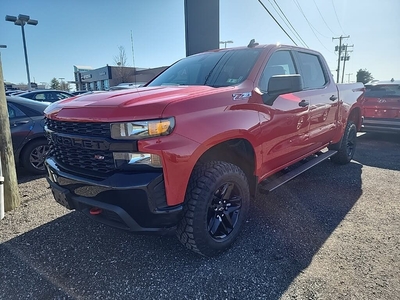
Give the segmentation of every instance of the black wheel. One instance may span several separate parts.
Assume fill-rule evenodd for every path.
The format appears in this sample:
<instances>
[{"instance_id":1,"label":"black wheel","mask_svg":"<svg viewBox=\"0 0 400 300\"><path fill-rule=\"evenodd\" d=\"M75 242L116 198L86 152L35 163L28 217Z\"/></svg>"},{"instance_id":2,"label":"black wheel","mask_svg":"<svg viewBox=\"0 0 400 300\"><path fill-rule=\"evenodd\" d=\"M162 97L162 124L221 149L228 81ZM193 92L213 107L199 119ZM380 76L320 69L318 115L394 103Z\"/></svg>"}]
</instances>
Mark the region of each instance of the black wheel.
<instances>
[{"instance_id":1,"label":"black wheel","mask_svg":"<svg viewBox=\"0 0 400 300\"><path fill-rule=\"evenodd\" d=\"M229 163L218 161L213 161L205 164L196 166L190 179L186 194L183 217L177 228L177 236L183 245L197 253L206 256L213 256L229 248L237 237L240 231L242 224L246 217L249 208L250 198L249 188L246 176L242 170L237 166Z\"/></svg>"},{"instance_id":2,"label":"black wheel","mask_svg":"<svg viewBox=\"0 0 400 300\"><path fill-rule=\"evenodd\" d=\"M22 151L21 156L21 161L23 166L29 173L38 174L45 174L46 172L44 162L49 151L50 147L46 139L35 140L30 142L26 145Z\"/></svg>"},{"instance_id":3,"label":"black wheel","mask_svg":"<svg viewBox=\"0 0 400 300\"><path fill-rule=\"evenodd\" d=\"M355 124L350 120L347 125L342 138L338 145L333 145L329 148L334 149L339 151L330 158L334 163L341 164L346 164L350 162L354 155L356 147L357 133L357 129Z\"/></svg>"}]
</instances>

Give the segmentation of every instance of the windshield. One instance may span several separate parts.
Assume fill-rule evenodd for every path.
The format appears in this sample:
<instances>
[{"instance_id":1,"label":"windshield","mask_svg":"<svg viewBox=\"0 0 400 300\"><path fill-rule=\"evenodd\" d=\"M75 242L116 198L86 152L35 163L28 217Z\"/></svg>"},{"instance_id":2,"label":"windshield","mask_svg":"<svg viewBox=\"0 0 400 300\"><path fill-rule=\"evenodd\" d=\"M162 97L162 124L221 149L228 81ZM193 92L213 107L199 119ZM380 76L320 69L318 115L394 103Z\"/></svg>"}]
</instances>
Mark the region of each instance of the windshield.
<instances>
[{"instance_id":1,"label":"windshield","mask_svg":"<svg viewBox=\"0 0 400 300\"><path fill-rule=\"evenodd\" d=\"M399 85L393 84L395 85L378 85L374 86L370 85L366 85L365 97L377 98L400 97L400 85Z\"/></svg>"},{"instance_id":2,"label":"windshield","mask_svg":"<svg viewBox=\"0 0 400 300\"><path fill-rule=\"evenodd\" d=\"M148 86L177 85L205 85L215 87L225 87L239 84L245 80L249 74L261 52L261 49L242 49L238 50L215 52L211 52L190 56L179 61L166 70L151 82Z\"/></svg>"}]
</instances>

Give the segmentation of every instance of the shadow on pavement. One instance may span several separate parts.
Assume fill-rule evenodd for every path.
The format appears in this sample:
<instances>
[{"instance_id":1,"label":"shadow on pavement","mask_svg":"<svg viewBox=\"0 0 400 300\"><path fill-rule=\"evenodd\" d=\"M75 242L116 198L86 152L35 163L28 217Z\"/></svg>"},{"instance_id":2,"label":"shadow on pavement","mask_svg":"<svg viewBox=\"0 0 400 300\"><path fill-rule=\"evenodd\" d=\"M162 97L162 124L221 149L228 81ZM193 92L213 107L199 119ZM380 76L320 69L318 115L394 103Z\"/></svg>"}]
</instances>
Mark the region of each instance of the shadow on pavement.
<instances>
[{"instance_id":1,"label":"shadow on pavement","mask_svg":"<svg viewBox=\"0 0 400 300\"><path fill-rule=\"evenodd\" d=\"M279 299L292 282L310 263L314 256L351 209L361 195L361 178L362 166L354 162L340 167L326 161L268 195L260 195L253 200L248 220L240 237L231 249L218 257L207 259L192 253L181 246L174 236L135 235L94 223L82 214L73 212L28 232L0 245L0 263L3 267L0 271L0 299L20 299L30 297L44 299L67 298L98 299L207 299Z\"/></svg>"},{"instance_id":2,"label":"shadow on pavement","mask_svg":"<svg viewBox=\"0 0 400 300\"><path fill-rule=\"evenodd\" d=\"M354 159L364 165L385 169L400 171L400 134L367 133L364 133L357 138L357 148Z\"/></svg>"},{"instance_id":3,"label":"shadow on pavement","mask_svg":"<svg viewBox=\"0 0 400 300\"><path fill-rule=\"evenodd\" d=\"M18 184L20 184L28 182L36 179L43 178L46 176L44 175L34 175L25 170L23 167L17 167L17 176Z\"/></svg>"}]
</instances>

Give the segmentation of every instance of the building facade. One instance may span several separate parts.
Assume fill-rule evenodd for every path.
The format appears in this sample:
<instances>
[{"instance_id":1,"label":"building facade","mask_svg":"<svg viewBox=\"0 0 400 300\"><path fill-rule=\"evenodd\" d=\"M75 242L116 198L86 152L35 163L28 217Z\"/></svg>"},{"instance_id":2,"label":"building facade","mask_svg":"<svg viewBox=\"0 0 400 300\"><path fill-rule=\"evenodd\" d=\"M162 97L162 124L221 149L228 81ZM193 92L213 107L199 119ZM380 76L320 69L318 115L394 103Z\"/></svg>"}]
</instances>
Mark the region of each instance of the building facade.
<instances>
[{"instance_id":1,"label":"building facade","mask_svg":"<svg viewBox=\"0 0 400 300\"><path fill-rule=\"evenodd\" d=\"M89 91L106 90L121 83L134 83L143 84L148 82L168 67L161 67L148 69L119 66L111 66L107 65L107 66L95 69L88 67L74 66L74 74L76 89L78 91L85 90Z\"/></svg>"}]
</instances>

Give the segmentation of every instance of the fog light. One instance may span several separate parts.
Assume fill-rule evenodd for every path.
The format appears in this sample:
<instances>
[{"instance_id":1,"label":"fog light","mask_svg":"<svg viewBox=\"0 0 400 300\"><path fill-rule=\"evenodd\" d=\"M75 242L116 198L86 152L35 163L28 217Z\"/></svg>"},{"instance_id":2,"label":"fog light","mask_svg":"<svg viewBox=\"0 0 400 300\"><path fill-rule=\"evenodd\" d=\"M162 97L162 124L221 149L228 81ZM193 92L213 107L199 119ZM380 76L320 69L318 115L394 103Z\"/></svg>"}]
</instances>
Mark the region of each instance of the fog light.
<instances>
[{"instance_id":1,"label":"fog light","mask_svg":"<svg viewBox=\"0 0 400 300\"><path fill-rule=\"evenodd\" d=\"M160 168L162 167L161 158L160 156L154 154L144 153L128 153L114 152L113 155L115 164L117 168L121 167L125 165L148 165L154 167Z\"/></svg>"}]
</instances>

